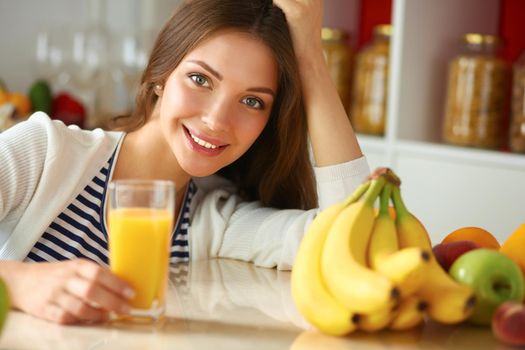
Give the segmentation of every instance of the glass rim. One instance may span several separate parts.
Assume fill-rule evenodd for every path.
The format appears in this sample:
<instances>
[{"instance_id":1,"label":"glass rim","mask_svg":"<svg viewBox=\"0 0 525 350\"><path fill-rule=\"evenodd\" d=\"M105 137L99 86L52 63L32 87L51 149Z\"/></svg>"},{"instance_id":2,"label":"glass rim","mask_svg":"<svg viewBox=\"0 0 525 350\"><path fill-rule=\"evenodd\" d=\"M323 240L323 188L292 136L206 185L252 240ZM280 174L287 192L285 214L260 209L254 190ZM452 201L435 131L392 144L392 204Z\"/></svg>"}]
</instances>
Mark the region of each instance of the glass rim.
<instances>
[{"instance_id":1,"label":"glass rim","mask_svg":"<svg viewBox=\"0 0 525 350\"><path fill-rule=\"evenodd\" d=\"M111 180L108 186L109 188L122 187L134 186L145 187L158 187L156 186L165 187L171 187L175 188L175 182L171 180L155 179L120 179L118 180Z\"/></svg>"}]
</instances>

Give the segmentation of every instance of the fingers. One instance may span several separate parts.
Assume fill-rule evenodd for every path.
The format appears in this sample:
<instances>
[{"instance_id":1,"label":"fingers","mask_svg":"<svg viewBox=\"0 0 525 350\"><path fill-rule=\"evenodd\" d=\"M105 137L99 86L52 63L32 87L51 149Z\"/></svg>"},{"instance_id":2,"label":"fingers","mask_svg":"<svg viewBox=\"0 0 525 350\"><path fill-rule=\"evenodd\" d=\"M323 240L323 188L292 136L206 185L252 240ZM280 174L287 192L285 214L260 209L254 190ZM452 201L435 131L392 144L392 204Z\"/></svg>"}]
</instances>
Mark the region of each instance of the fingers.
<instances>
[{"instance_id":1,"label":"fingers","mask_svg":"<svg viewBox=\"0 0 525 350\"><path fill-rule=\"evenodd\" d=\"M77 271L78 275L88 280L94 281L113 293L118 295L126 299L132 298L135 294L131 286L114 275L108 270L88 260L79 259L77 262L78 267Z\"/></svg>"},{"instance_id":2,"label":"fingers","mask_svg":"<svg viewBox=\"0 0 525 350\"><path fill-rule=\"evenodd\" d=\"M68 292L77 297L92 304L109 311L113 311L119 313L127 313L129 310L129 306L126 299L123 298L96 284L94 284L86 280L79 278L73 278L67 282L66 289Z\"/></svg>"},{"instance_id":3,"label":"fingers","mask_svg":"<svg viewBox=\"0 0 525 350\"><path fill-rule=\"evenodd\" d=\"M107 312L99 308L95 308L79 298L64 291L61 295L59 295L55 302L60 307L62 311L53 311L53 316L59 318L56 320L60 323L68 323L68 321L99 322L105 320L107 317Z\"/></svg>"},{"instance_id":4,"label":"fingers","mask_svg":"<svg viewBox=\"0 0 525 350\"><path fill-rule=\"evenodd\" d=\"M89 260L74 259L69 261L23 265L24 269L20 276L20 281L13 289L18 298L17 308L33 315L55 323L68 324L83 322L99 322L108 318L108 312L129 313L128 299L133 295L133 291L127 283L111 273L108 269L104 268Z\"/></svg>"},{"instance_id":5,"label":"fingers","mask_svg":"<svg viewBox=\"0 0 525 350\"><path fill-rule=\"evenodd\" d=\"M322 11L323 7L323 0L273 0L273 3L278 7L285 13L287 17L297 18L301 17L306 14L307 11L312 11L317 12Z\"/></svg>"},{"instance_id":6,"label":"fingers","mask_svg":"<svg viewBox=\"0 0 525 350\"><path fill-rule=\"evenodd\" d=\"M46 304L44 310L42 317L48 321L60 324L71 324L79 322L79 320L69 312L65 309L58 305L54 304Z\"/></svg>"},{"instance_id":7,"label":"fingers","mask_svg":"<svg viewBox=\"0 0 525 350\"><path fill-rule=\"evenodd\" d=\"M296 51L301 52L309 48L312 38L318 37L320 43L321 39L321 34L320 34L323 18L323 2L320 0L274 0L274 4L282 10L286 17L287 22L290 28Z\"/></svg>"},{"instance_id":8,"label":"fingers","mask_svg":"<svg viewBox=\"0 0 525 350\"><path fill-rule=\"evenodd\" d=\"M126 313L129 311L128 298L122 295L130 292L123 292L130 288L122 281L105 269L96 265L92 266L87 266L91 264L81 264L82 266L78 271L78 275L67 280L65 284L65 290L72 295L78 298L88 305L94 306L109 311L120 313Z\"/></svg>"},{"instance_id":9,"label":"fingers","mask_svg":"<svg viewBox=\"0 0 525 350\"><path fill-rule=\"evenodd\" d=\"M297 0L273 0L273 3L283 11L287 18L288 19L293 18L297 18L301 16L301 9L300 5Z\"/></svg>"}]
</instances>

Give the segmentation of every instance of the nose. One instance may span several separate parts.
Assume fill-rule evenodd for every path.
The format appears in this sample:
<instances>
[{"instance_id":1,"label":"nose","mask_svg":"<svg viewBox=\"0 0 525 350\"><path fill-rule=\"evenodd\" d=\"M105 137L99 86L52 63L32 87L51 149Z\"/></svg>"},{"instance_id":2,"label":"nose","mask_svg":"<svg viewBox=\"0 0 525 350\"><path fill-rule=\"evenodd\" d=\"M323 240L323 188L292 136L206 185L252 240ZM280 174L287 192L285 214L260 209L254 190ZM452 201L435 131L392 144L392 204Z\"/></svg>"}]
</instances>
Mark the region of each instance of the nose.
<instances>
[{"instance_id":1,"label":"nose","mask_svg":"<svg viewBox=\"0 0 525 350\"><path fill-rule=\"evenodd\" d=\"M202 118L203 123L212 131L217 132L223 132L228 130L232 122L233 108L234 108L231 101L225 97L217 97L212 101L210 101L207 110L204 114Z\"/></svg>"}]
</instances>

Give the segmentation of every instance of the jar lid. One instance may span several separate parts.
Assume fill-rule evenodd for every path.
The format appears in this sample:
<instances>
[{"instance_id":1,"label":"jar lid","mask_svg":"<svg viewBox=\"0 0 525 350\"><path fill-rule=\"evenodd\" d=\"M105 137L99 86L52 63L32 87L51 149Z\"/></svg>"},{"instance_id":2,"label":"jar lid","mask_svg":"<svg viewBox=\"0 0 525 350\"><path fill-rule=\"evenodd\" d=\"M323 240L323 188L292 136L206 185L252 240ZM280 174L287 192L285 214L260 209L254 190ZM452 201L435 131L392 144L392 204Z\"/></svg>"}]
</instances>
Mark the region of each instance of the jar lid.
<instances>
[{"instance_id":1,"label":"jar lid","mask_svg":"<svg viewBox=\"0 0 525 350\"><path fill-rule=\"evenodd\" d=\"M374 27L374 34L377 35L385 36L390 37L392 33L392 25L390 24L381 24Z\"/></svg>"},{"instance_id":2,"label":"jar lid","mask_svg":"<svg viewBox=\"0 0 525 350\"><path fill-rule=\"evenodd\" d=\"M323 27L321 31L321 36L323 41L338 41L347 40L349 36L349 34L343 30L335 28L325 27Z\"/></svg>"},{"instance_id":3,"label":"jar lid","mask_svg":"<svg viewBox=\"0 0 525 350\"><path fill-rule=\"evenodd\" d=\"M464 43L465 42L469 44L480 45L489 45L498 46L502 44L502 41L500 37L495 35L489 35L477 33L468 33L463 36Z\"/></svg>"}]
</instances>

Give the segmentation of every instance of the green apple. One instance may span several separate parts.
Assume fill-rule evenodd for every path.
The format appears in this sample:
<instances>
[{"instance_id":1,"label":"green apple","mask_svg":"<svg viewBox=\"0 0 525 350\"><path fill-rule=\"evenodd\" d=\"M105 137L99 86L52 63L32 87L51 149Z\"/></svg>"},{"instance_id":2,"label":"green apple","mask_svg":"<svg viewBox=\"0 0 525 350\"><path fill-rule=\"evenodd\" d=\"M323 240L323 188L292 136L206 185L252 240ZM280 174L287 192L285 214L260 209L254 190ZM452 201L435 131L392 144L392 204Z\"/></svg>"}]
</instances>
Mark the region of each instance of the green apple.
<instances>
[{"instance_id":1,"label":"green apple","mask_svg":"<svg viewBox=\"0 0 525 350\"><path fill-rule=\"evenodd\" d=\"M468 252L459 257L451 266L449 273L455 280L462 284L470 286L474 291L477 299L477 303L472 314L469 318L470 322L480 325L490 325L494 313L499 305L506 301L510 300L519 302L523 299L525 291L525 284L523 276L520 269L516 263L503 254L495 250L489 249L476 249Z\"/></svg>"},{"instance_id":2,"label":"green apple","mask_svg":"<svg viewBox=\"0 0 525 350\"><path fill-rule=\"evenodd\" d=\"M8 291L6 285L2 279L0 279L0 332L3 328L3 326L5 321L7 317L8 312L10 308L10 304Z\"/></svg>"}]
</instances>

